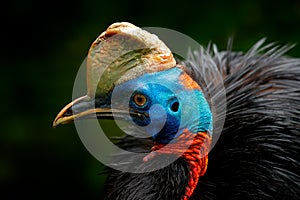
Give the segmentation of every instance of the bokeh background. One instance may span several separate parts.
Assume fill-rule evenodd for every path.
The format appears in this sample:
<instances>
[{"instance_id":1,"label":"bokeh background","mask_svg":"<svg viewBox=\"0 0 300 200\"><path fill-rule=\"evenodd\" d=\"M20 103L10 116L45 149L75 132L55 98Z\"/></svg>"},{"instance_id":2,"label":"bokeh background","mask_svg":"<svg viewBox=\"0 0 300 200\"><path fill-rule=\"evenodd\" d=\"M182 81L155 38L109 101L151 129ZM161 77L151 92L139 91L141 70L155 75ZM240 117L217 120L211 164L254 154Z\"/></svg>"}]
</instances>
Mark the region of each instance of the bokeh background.
<instances>
[{"instance_id":1,"label":"bokeh background","mask_svg":"<svg viewBox=\"0 0 300 200\"><path fill-rule=\"evenodd\" d=\"M127 21L143 27L151 26L158 27L163 27L179 31L193 38L204 45L211 41L217 43L220 49L225 49L228 37L234 36L233 50L247 50L250 46L263 37L267 37L269 42L277 41L279 44L300 43L300 1L291 0L279 1L267 1L253 0L237 1L229 0L220 2L215 0L194 2L190 1L169 2L165 1L133 1L67 0L63 1L51 0L42 1L36 0L12 0L1 6L1 72L0 87L1 91L0 162L0 199L18 199L22 198L37 199L102 199L104 177L98 174L104 169L101 164L89 154L82 144L76 132L74 125L66 125L52 129L51 124L58 111L71 100L73 83L78 69L94 39L112 23L120 21ZM300 57L300 44L289 52L289 56Z\"/></svg>"}]
</instances>

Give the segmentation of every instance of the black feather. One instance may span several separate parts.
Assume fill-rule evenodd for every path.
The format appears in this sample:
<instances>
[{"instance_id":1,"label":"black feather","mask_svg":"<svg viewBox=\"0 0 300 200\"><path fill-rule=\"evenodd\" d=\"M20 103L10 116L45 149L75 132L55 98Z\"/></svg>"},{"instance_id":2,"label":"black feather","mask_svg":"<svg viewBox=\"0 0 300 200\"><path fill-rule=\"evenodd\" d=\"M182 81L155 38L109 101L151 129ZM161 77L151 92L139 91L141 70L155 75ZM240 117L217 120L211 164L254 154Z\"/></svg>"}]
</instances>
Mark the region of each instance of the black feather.
<instances>
[{"instance_id":1,"label":"black feather","mask_svg":"<svg viewBox=\"0 0 300 200\"><path fill-rule=\"evenodd\" d=\"M193 195L194 199L299 199L300 193L300 71L300 60L281 56L292 46L274 47L272 45L262 46L263 40L254 45L246 54L240 53L214 52L213 59L224 77L224 85L226 89L227 103L227 111L225 124L221 136L216 145L209 154L208 172L201 178L196 191ZM193 53L199 60L204 55ZM229 66L230 74L227 74Z\"/></svg>"},{"instance_id":2,"label":"black feather","mask_svg":"<svg viewBox=\"0 0 300 200\"><path fill-rule=\"evenodd\" d=\"M175 163L169 162L171 164L164 168L145 173L134 173L122 172L111 169L108 169L109 176L106 182L107 193L105 199L110 200L112 199L117 200L134 200L143 199L147 200L168 199L180 199L185 192L185 185L187 185L189 174L189 168L185 161L181 157L174 162ZM150 169L154 169L159 166L164 162L168 163L170 156L161 155L151 160L151 162L146 162L137 166L136 163L140 163L139 161L143 159L143 155L130 156L123 152L123 154L115 154L113 161L119 167L124 166L123 171L129 168ZM132 152L149 152L153 144L151 140L147 139L138 139L131 136L126 136L120 139L119 146L126 150L130 150Z\"/></svg>"},{"instance_id":3,"label":"black feather","mask_svg":"<svg viewBox=\"0 0 300 200\"><path fill-rule=\"evenodd\" d=\"M220 137L215 146L209 154L209 160L208 169L205 175L201 178L191 199L211 200L216 199L276 199L280 200L287 199L299 199L300 195L300 59L291 58L282 56L293 46L286 45L282 47L271 44L262 47L264 39L253 46L247 53L227 51L219 52L215 45L207 49L202 48L198 51L189 53L189 58L182 63L191 77L199 83L207 94L208 99L226 102L223 98L224 94L220 92L220 77L216 77L216 68L220 71L223 78L226 91L227 102L227 110L226 115L218 114L224 107L215 108L215 122L225 117L225 124ZM181 199L188 181L188 166L184 159L180 158L175 162L162 169L152 172L141 174L124 173L111 170L107 183L107 194L106 199L145 199L149 200L160 199ZM126 136L121 143L128 149L132 149L144 151L149 151L151 145L148 140L138 141ZM126 160L123 166L131 166L132 160Z\"/></svg>"}]
</instances>

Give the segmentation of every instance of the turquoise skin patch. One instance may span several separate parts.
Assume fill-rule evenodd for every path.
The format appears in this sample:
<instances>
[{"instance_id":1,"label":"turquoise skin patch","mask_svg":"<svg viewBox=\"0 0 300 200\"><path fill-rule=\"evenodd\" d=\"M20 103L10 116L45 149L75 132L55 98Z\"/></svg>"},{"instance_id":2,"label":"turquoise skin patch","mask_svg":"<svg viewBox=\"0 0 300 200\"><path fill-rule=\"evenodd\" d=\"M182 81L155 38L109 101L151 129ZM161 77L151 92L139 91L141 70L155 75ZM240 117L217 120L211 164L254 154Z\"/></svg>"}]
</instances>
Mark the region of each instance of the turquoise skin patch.
<instances>
[{"instance_id":1,"label":"turquoise skin patch","mask_svg":"<svg viewBox=\"0 0 300 200\"><path fill-rule=\"evenodd\" d=\"M128 98L118 98L118 104L129 108L130 113L139 113L142 115L131 115L131 118L134 123L144 129L146 133L153 137L154 140L161 143L169 143L173 139L179 136L184 130L188 130L190 133L207 132L212 133L212 115L209 104L206 100L204 95L200 88L199 89L187 88L190 83L181 82L190 80L182 80L182 76L185 72L179 68L175 67L165 71L146 74L136 79L124 83L115 87L114 93L118 94L120 97L131 96ZM145 103L141 105L135 101L135 95L139 95L146 99Z\"/></svg>"}]
</instances>

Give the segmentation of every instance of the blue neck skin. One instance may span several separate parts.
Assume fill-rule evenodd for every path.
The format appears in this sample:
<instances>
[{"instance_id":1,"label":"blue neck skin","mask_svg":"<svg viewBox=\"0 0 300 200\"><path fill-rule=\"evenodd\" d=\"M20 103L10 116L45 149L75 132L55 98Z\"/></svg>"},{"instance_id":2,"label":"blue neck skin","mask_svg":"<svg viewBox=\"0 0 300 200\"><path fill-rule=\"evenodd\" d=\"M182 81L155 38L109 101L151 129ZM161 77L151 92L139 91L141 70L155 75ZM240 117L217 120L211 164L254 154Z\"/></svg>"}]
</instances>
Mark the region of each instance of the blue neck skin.
<instances>
[{"instance_id":1,"label":"blue neck skin","mask_svg":"<svg viewBox=\"0 0 300 200\"><path fill-rule=\"evenodd\" d=\"M149 115L149 117L138 117L132 114L131 118L134 123L139 126L156 141L163 144L167 144L184 132L184 130L188 130L190 133L207 132L212 133L212 115L209 104L206 100L204 95L200 88L189 88L185 85L194 80L190 79L183 80L181 76L185 73L181 68L174 67L174 68L164 71L144 75L133 80L131 80L115 87L114 94L118 94L119 98L117 104L129 107L130 111ZM132 97L136 94L140 94L146 97L147 100L144 106L137 106ZM130 95L129 101L121 97L125 97Z\"/></svg>"}]
</instances>

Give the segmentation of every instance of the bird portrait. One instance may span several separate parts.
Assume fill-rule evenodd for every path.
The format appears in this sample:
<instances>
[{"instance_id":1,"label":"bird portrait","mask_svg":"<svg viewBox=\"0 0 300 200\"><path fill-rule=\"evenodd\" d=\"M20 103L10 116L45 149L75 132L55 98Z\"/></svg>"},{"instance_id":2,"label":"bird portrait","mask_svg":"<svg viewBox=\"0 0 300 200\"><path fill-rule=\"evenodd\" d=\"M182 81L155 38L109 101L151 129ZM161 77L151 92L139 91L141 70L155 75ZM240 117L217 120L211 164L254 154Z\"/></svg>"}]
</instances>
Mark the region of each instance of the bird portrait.
<instances>
[{"instance_id":1,"label":"bird portrait","mask_svg":"<svg viewBox=\"0 0 300 200\"><path fill-rule=\"evenodd\" d=\"M300 195L300 59L285 55L294 45L278 45L274 43L266 44L265 39L261 39L245 52L232 50L233 42L229 39L227 50L220 51L215 44L189 51L185 58L180 58L155 34L126 22L111 24L92 44L89 50L86 62L86 78L87 94L72 101L59 112L53 122L54 127L64 124L88 121L94 119L106 119L127 123L128 131L123 131L122 135L111 139L121 150L113 151L109 163L103 173L107 174L105 185L105 196L101 199L114 200L205 200L261 199L268 200L299 199Z\"/></svg>"}]
</instances>

